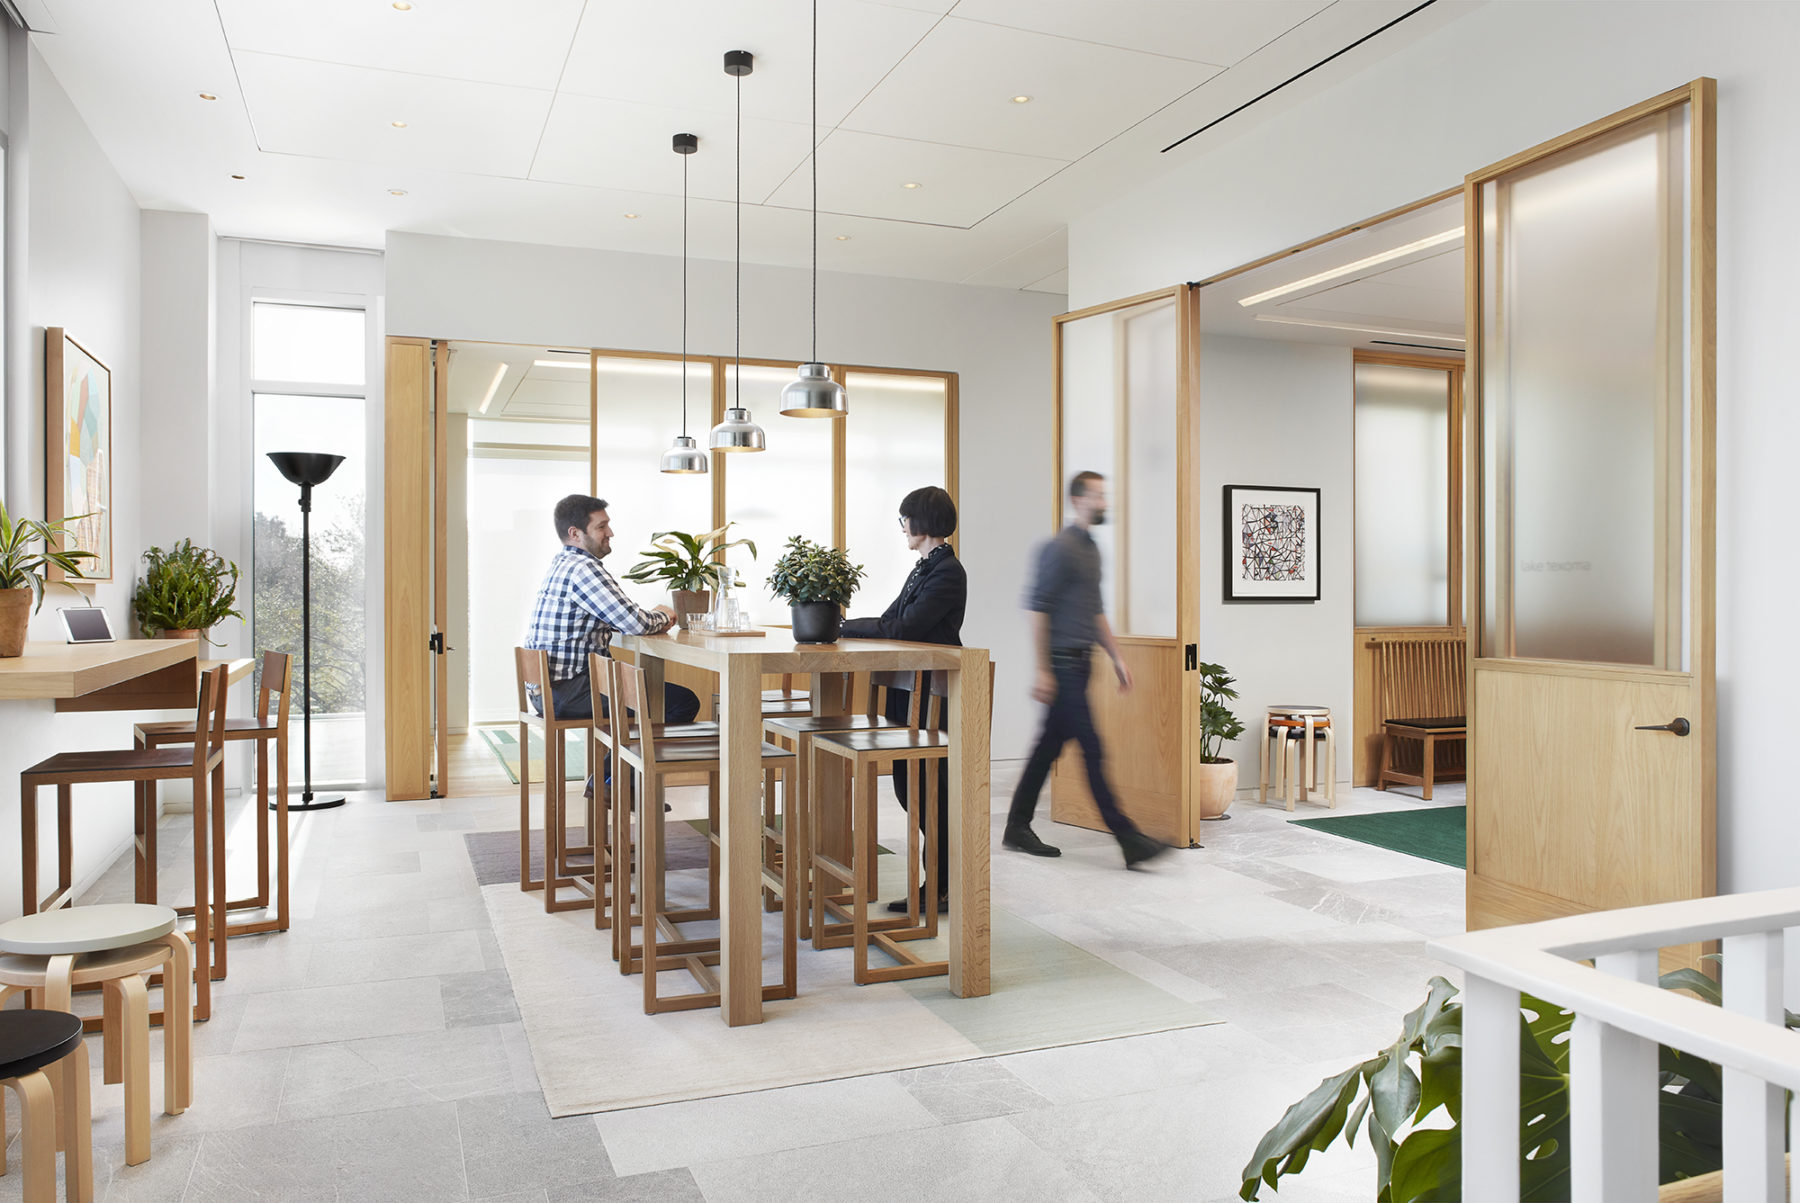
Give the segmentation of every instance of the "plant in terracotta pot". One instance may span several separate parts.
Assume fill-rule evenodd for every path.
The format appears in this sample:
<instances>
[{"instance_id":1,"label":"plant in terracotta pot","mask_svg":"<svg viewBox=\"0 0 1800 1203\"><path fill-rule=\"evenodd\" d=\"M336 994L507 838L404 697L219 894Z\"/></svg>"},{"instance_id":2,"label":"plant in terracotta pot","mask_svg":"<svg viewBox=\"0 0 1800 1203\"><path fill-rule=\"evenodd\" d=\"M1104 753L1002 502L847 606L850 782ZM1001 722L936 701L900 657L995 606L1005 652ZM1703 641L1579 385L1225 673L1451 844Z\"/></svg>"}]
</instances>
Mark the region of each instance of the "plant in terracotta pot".
<instances>
[{"instance_id":1,"label":"plant in terracotta pot","mask_svg":"<svg viewBox=\"0 0 1800 1203\"><path fill-rule=\"evenodd\" d=\"M712 605L712 590L738 584L723 558L723 553L733 547L747 546L753 559L757 556L756 545L748 538L725 541L726 534L733 523L728 523L699 537L678 530L653 534L651 548L641 553L646 558L624 574L626 579L642 584L662 582L671 592L671 608L677 613L677 626L686 630L692 614L709 612Z\"/></svg>"},{"instance_id":2,"label":"plant in terracotta pot","mask_svg":"<svg viewBox=\"0 0 1800 1203\"><path fill-rule=\"evenodd\" d=\"M228 617L243 618L233 607L239 576L239 568L209 548L197 547L185 538L166 551L153 545L145 554L146 569L134 592L133 607L140 629L147 635L169 638L204 638L206 630Z\"/></svg>"},{"instance_id":3,"label":"plant in terracotta pot","mask_svg":"<svg viewBox=\"0 0 1800 1203\"><path fill-rule=\"evenodd\" d=\"M59 550L57 544L71 519L49 522L26 518L13 520L0 500L0 657L15 657L22 654L31 613L42 607L46 571L53 566L72 578L82 577L81 561L97 559L95 553L77 550Z\"/></svg>"},{"instance_id":4,"label":"plant in terracotta pot","mask_svg":"<svg viewBox=\"0 0 1800 1203\"><path fill-rule=\"evenodd\" d=\"M1226 704L1240 696L1231 686L1236 682L1222 665L1202 664L1197 667L1200 677L1201 705L1199 724L1201 737L1201 761L1198 778L1198 808L1202 819L1224 819L1237 790L1238 772L1236 761L1222 756L1225 744L1240 737L1246 728Z\"/></svg>"},{"instance_id":5,"label":"plant in terracotta pot","mask_svg":"<svg viewBox=\"0 0 1800 1203\"><path fill-rule=\"evenodd\" d=\"M772 565L767 585L772 594L789 602L792 617L793 637L797 643L833 643L839 638L843 610L854 594L866 570L861 566L852 564L842 549L824 547L798 536L789 538L782 556Z\"/></svg>"}]
</instances>

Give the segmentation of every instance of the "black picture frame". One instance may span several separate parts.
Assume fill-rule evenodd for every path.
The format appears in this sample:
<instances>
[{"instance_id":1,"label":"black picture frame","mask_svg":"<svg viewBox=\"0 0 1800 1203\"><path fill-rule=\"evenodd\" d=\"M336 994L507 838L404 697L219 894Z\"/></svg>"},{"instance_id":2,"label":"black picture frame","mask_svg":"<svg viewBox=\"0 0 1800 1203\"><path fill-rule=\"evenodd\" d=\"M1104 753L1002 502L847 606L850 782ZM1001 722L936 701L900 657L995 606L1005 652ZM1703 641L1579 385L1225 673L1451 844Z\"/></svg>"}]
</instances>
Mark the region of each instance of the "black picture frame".
<instances>
[{"instance_id":1,"label":"black picture frame","mask_svg":"<svg viewBox=\"0 0 1800 1203\"><path fill-rule=\"evenodd\" d=\"M1223 490L1223 600L1229 603L1270 604L1309 604L1321 601L1322 492L1315 486L1224 485ZM1242 506L1298 507L1300 576L1253 579L1246 572Z\"/></svg>"}]
</instances>

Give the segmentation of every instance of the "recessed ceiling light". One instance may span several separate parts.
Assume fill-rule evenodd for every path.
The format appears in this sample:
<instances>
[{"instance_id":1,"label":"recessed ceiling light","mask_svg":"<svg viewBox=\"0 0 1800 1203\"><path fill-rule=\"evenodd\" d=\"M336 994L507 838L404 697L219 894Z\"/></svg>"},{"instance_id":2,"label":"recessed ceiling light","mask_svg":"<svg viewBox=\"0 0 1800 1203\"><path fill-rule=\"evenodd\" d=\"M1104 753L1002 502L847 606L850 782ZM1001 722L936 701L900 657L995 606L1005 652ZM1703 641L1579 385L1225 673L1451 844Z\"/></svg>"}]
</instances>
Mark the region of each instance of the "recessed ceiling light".
<instances>
[{"instance_id":1,"label":"recessed ceiling light","mask_svg":"<svg viewBox=\"0 0 1800 1203\"><path fill-rule=\"evenodd\" d=\"M230 178L237 180L243 180L247 177L241 174L237 174L233 173Z\"/></svg>"},{"instance_id":2,"label":"recessed ceiling light","mask_svg":"<svg viewBox=\"0 0 1800 1203\"><path fill-rule=\"evenodd\" d=\"M627 212L622 215L628 219L637 219L640 215L634 212Z\"/></svg>"},{"instance_id":3,"label":"recessed ceiling light","mask_svg":"<svg viewBox=\"0 0 1800 1203\"><path fill-rule=\"evenodd\" d=\"M208 101L216 101L218 97L214 94L201 92L198 95L200 99Z\"/></svg>"},{"instance_id":4,"label":"recessed ceiling light","mask_svg":"<svg viewBox=\"0 0 1800 1203\"><path fill-rule=\"evenodd\" d=\"M1025 104L1032 101L1034 97L1022 94L1011 97L1011 103L1018 104Z\"/></svg>"},{"instance_id":5,"label":"recessed ceiling light","mask_svg":"<svg viewBox=\"0 0 1800 1203\"><path fill-rule=\"evenodd\" d=\"M917 182L906 182L901 185L904 189L915 190L920 188L921 184Z\"/></svg>"},{"instance_id":6,"label":"recessed ceiling light","mask_svg":"<svg viewBox=\"0 0 1800 1203\"><path fill-rule=\"evenodd\" d=\"M501 362L498 366L492 379L478 408L477 413L481 415L485 415L509 367L509 363Z\"/></svg>"},{"instance_id":7,"label":"recessed ceiling light","mask_svg":"<svg viewBox=\"0 0 1800 1203\"><path fill-rule=\"evenodd\" d=\"M1243 307L1248 307L1356 273L1419 252L1460 240L1464 233L1461 225L1452 229L1313 274L1298 280L1245 297L1238 302Z\"/></svg>"},{"instance_id":8,"label":"recessed ceiling light","mask_svg":"<svg viewBox=\"0 0 1800 1203\"><path fill-rule=\"evenodd\" d=\"M844 235L838 235L834 238L839 241L850 241L852 236Z\"/></svg>"},{"instance_id":9,"label":"recessed ceiling light","mask_svg":"<svg viewBox=\"0 0 1800 1203\"><path fill-rule=\"evenodd\" d=\"M390 123L392 127L399 129L407 128L408 124L407 122L397 120Z\"/></svg>"},{"instance_id":10,"label":"recessed ceiling light","mask_svg":"<svg viewBox=\"0 0 1800 1203\"><path fill-rule=\"evenodd\" d=\"M403 189L389 189L389 195L397 197L401 197L407 195L407 191Z\"/></svg>"},{"instance_id":11,"label":"recessed ceiling light","mask_svg":"<svg viewBox=\"0 0 1800 1203\"><path fill-rule=\"evenodd\" d=\"M411 11L414 5L406 0L393 0L392 6L395 10L403 12Z\"/></svg>"}]
</instances>

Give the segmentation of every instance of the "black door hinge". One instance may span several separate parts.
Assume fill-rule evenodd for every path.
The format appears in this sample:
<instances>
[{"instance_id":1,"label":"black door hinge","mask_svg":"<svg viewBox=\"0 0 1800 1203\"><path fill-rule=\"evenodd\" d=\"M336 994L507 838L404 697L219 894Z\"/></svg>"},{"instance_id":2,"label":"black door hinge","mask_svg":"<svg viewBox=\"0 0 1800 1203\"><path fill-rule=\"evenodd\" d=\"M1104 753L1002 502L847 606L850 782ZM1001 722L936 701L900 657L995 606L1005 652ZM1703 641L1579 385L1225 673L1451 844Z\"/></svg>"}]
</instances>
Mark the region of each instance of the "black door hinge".
<instances>
[{"instance_id":1,"label":"black door hinge","mask_svg":"<svg viewBox=\"0 0 1800 1203\"><path fill-rule=\"evenodd\" d=\"M1189 644L1185 645L1185 671L1194 671L1197 667L1197 644Z\"/></svg>"},{"instance_id":2,"label":"black door hinge","mask_svg":"<svg viewBox=\"0 0 1800 1203\"><path fill-rule=\"evenodd\" d=\"M437 654L441 655L445 653L444 638L442 632L433 632L430 636L428 642L429 650Z\"/></svg>"}]
</instances>

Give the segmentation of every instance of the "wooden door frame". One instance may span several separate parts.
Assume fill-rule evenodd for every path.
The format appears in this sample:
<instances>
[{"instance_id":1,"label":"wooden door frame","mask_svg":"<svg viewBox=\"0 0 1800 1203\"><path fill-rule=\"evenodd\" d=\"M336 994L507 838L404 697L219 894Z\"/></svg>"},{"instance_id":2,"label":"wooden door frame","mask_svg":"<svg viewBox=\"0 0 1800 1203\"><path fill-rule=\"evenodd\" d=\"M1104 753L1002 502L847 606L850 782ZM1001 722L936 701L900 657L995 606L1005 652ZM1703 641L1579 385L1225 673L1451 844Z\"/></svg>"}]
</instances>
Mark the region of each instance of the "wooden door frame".
<instances>
[{"instance_id":1,"label":"wooden door frame","mask_svg":"<svg viewBox=\"0 0 1800 1203\"><path fill-rule=\"evenodd\" d=\"M1714 545L1716 505L1716 81L1703 77L1503 159L1465 177L1465 230L1480 231L1482 186L1529 164L1605 136L1647 116L1689 105L1687 172L1691 190L1688 223L1690 288L1687 300L1689 440L1687 540L1691 553L1686 667L1627 666L1603 672L1610 679L1670 682L1692 678L1697 701L1690 719L1700 744L1695 761L1699 807L1697 894L1703 897L1717 892L1716 749L1716 553ZM1482 299L1481 244L1478 233L1465 238L1466 372L1465 407L1465 509L1472 553L1465 560L1468 655L1468 715L1472 725L1480 719L1475 710L1477 669L1599 676L1603 670L1583 663L1481 656L1486 623L1482 542L1485 463L1482 458ZM1507 922L1569 912L1568 903L1514 884L1487 880L1478 871L1476 836L1478 745L1472 738L1468 746L1468 907L1471 923L1481 922L1477 897L1502 900Z\"/></svg>"}]
</instances>

